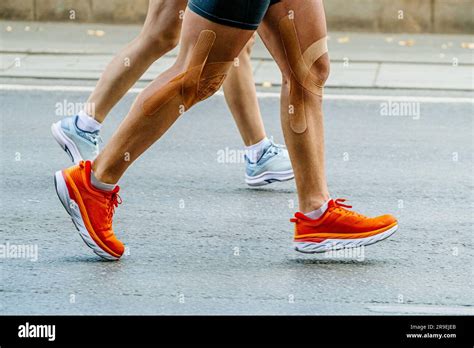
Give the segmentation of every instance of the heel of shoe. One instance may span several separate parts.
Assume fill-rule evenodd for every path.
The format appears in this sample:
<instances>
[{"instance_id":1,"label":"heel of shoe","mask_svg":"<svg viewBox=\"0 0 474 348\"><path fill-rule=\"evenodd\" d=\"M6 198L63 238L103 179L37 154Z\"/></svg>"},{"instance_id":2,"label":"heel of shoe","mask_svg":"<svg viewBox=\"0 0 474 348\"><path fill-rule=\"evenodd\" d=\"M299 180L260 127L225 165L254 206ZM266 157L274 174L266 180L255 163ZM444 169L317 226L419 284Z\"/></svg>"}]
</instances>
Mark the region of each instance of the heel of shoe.
<instances>
[{"instance_id":1,"label":"heel of shoe","mask_svg":"<svg viewBox=\"0 0 474 348\"><path fill-rule=\"evenodd\" d=\"M57 171L54 176L54 180L56 192L60 201L61 201L62 205L69 215L71 215L70 204L71 200L64 177L63 176L62 171Z\"/></svg>"},{"instance_id":2,"label":"heel of shoe","mask_svg":"<svg viewBox=\"0 0 474 348\"><path fill-rule=\"evenodd\" d=\"M53 136L56 141L60 146L68 155L73 163L77 164L83 159L75 143L70 139L66 135L62 130L59 122L51 124L51 132Z\"/></svg>"}]
</instances>

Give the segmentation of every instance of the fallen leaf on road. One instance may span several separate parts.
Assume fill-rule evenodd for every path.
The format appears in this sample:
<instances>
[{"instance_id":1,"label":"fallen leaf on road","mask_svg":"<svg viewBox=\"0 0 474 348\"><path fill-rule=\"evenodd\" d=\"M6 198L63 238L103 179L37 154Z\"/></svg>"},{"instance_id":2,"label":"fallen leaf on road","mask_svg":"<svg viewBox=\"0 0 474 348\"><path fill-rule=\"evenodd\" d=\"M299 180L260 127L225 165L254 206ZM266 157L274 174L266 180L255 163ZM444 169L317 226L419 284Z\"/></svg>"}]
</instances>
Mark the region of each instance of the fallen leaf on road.
<instances>
[{"instance_id":1,"label":"fallen leaf on road","mask_svg":"<svg viewBox=\"0 0 474 348\"><path fill-rule=\"evenodd\" d=\"M342 37L338 38L338 43L348 43L350 41L349 37Z\"/></svg>"},{"instance_id":2,"label":"fallen leaf on road","mask_svg":"<svg viewBox=\"0 0 474 348\"><path fill-rule=\"evenodd\" d=\"M87 32L88 35L93 36L101 37L105 35L105 31L101 30L98 30L88 29Z\"/></svg>"},{"instance_id":3,"label":"fallen leaf on road","mask_svg":"<svg viewBox=\"0 0 474 348\"><path fill-rule=\"evenodd\" d=\"M411 39L407 40L401 40L397 43L401 46L405 46L410 47L414 45L415 43L415 41Z\"/></svg>"}]
</instances>

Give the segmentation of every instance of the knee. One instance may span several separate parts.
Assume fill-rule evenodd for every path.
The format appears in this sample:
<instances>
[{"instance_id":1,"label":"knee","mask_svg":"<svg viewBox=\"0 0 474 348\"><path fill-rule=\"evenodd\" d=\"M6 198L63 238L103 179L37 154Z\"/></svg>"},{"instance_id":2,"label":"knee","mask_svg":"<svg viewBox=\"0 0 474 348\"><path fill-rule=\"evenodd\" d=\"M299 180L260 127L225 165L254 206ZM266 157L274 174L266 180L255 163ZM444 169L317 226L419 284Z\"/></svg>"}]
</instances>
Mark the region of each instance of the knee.
<instances>
[{"instance_id":1,"label":"knee","mask_svg":"<svg viewBox=\"0 0 474 348\"><path fill-rule=\"evenodd\" d=\"M147 49L147 51L156 56L160 56L172 50L178 45L180 32L178 24L176 27L168 26L160 28L154 28L154 30L143 30L139 35L139 39L144 45Z\"/></svg>"},{"instance_id":2,"label":"knee","mask_svg":"<svg viewBox=\"0 0 474 348\"><path fill-rule=\"evenodd\" d=\"M325 55L317 60L310 68L310 71L313 77L313 81L320 86L324 86L329 76L330 70L330 66L329 59L327 55ZM293 71L294 71L298 68L289 66L287 68L282 70L282 83L283 87L288 88L290 83L290 79Z\"/></svg>"},{"instance_id":3,"label":"knee","mask_svg":"<svg viewBox=\"0 0 474 348\"><path fill-rule=\"evenodd\" d=\"M324 85L329 77L330 71L330 65L329 58L327 54L326 54L320 58L315 62L313 64L310 69L312 74L314 75L316 79L320 84L322 86Z\"/></svg>"},{"instance_id":4,"label":"knee","mask_svg":"<svg viewBox=\"0 0 474 348\"><path fill-rule=\"evenodd\" d=\"M223 85L226 75L223 71L222 74L218 75L208 78L200 80L198 87L197 97L197 101L202 101L210 97L216 93L220 88Z\"/></svg>"}]
</instances>

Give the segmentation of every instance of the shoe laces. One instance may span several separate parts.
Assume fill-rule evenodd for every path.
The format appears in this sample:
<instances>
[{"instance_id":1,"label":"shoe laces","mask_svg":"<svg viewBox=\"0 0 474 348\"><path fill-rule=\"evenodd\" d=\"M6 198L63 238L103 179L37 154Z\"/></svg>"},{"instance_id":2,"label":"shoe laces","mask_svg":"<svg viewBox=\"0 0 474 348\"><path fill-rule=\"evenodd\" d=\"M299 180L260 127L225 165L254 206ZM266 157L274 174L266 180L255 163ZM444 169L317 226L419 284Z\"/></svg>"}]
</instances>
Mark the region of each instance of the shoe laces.
<instances>
[{"instance_id":1,"label":"shoe laces","mask_svg":"<svg viewBox=\"0 0 474 348\"><path fill-rule=\"evenodd\" d=\"M113 192L110 194L105 194L107 203L106 208L107 225L110 227L115 210L115 208L119 206L118 205L122 203L122 199L118 193L117 192Z\"/></svg>"},{"instance_id":2,"label":"shoe laces","mask_svg":"<svg viewBox=\"0 0 474 348\"><path fill-rule=\"evenodd\" d=\"M362 218L366 218L367 217L363 215L352 210L347 210L352 208L352 206L350 205L344 204L342 203L346 201L346 199L342 198L338 198L334 200L334 205L333 209L338 210L342 212L346 215L350 216L354 216Z\"/></svg>"},{"instance_id":3,"label":"shoe laces","mask_svg":"<svg viewBox=\"0 0 474 348\"><path fill-rule=\"evenodd\" d=\"M283 145L275 144L271 139L270 142L271 143L267 149L265 155L275 155L279 154L282 150L286 148L287 147Z\"/></svg>"},{"instance_id":4,"label":"shoe laces","mask_svg":"<svg viewBox=\"0 0 474 348\"><path fill-rule=\"evenodd\" d=\"M100 143L104 143L103 142L102 138L98 132L96 133L87 133L83 132L82 135L84 137L94 145L96 146Z\"/></svg>"},{"instance_id":5,"label":"shoe laces","mask_svg":"<svg viewBox=\"0 0 474 348\"><path fill-rule=\"evenodd\" d=\"M119 206L118 205L122 203L122 199L118 193L119 189L118 185L113 191L109 192L104 192L103 195L106 201L106 210L107 226L110 227L112 223L112 219L115 211L115 208ZM79 164L80 168L86 168L86 170L90 171L90 166L92 165L90 161L80 161Z\"/></svg>"},{"instance_id":6,"label":"shoe laces","mask_svg":"<svg viewBox=\"0 0 474 348\"><path fill-rule=\"evenodd\" d=\"M351 207L353 206L342 203L346 201L346 199L340 198L339 197L338 199L332 200L327 211L337 211L341 213L341 215L348 216L354 216L360 219L367 219L367 217L361 214L354 211L348 209L353 208ZM308 219L305 215L305 214L297 212L294 218L290 219L291 222L296 223L300 221L301 220L308 220Z\"/></svg>"},{"instance_id":7,"label":"shoe laces","mask_svg":"<svg viewBox=\"0 0 474 348\"><path fill-rule=\"evenodd\" d=\"M103 142L103 140L100 134L91 134L90 137L92 143L97 146L98 144L102 144Z\"/></svg>"}]
</instances>

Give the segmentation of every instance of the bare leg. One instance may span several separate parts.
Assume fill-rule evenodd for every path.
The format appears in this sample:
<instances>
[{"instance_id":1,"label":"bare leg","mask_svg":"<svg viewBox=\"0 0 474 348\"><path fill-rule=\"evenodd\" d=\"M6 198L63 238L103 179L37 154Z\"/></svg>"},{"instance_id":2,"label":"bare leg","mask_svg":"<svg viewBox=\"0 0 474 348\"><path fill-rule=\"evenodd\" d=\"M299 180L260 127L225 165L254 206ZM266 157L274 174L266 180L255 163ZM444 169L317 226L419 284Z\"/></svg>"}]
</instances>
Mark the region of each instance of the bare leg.
<instances>
[{"instance_id":1,"label":"bare leg","mask_svg":"<svg viewBox=\"0 0 474 348\"><path fill-rule=\"evenodd\" d=\"M113 59L106 68L87 102L85 111L99 122L103 121L112 108L136 82L149 67L152 63L175 47L178 42L181 25L180 12L185 9L188 0L150 0L146 19L140 34L119 53Z\"/></svg>"},{"instance_id":2,"label":"bare leg","mask_svg":"<svg viewBox=\"0 0 474 348\"><path fill-rule=\"evenodd\" d=\"M322 97L306 92L306 99L305 108L311 116L307 118L307 129L302 133L297 133L291 129L288 111L289 107L289 81L292 67L288 62L279 29L279 23L281 19L289 14L293 14L299 43L303 51L317 40L326 36L326 23L323 5L321 0L301 2L292 0L284 0L280 3L271 6L258 30L261 37L282 71L283 77L281 96L281 121L286 144L288 148L294 172L298 193L300 211L307 212L317 209L329 199L329 195L325 176L324 153L324 139L322 105ZM319 84L323 85L328 76L329 70L329 59L326 53L311 66L311 71L319 80Z\"/></svg>"},{"instance_id":3,"label":"bare leg","mask_svg":"<svg viewBox=\"0 0 474 348\"><path fill-rule=\"evenodd\" d=\"M150 0L149 7L146 20L140 34L119 53L113 59L107 66L87 102L85 111L99 122L103 122L110 111L116 104L150 66L155 61L178 45L181 23L180 15L186 6L188 0ZM239 56L239 65L232 68L223 86L227 103L246 146L257 143L266 136L256 96L250 57L251 49L254 42L253 37Z\"/></svg>"},{"instance_id":4,"label":"bare leg","mask_svg":"<svg viewBox=\"0 0 474 348\"><path fill-rule=\"evenodd\" d=\"M164 134L180 115L182 111L182 103L176 98L164 104L154 115L145 115L142 104L135 102L129 113L104 149L94 161L93 168L96 178L105 183L117 183L130 164ZM174 65L150 84L141 94L148 97L164 90L170 80L184 72L191 58L192 51L202 30L213 30L216 34L216 38L206 61L206 65L217 62L226 62L234 60L248 41L253 32L229 27L211 22L187 10L183 22L180 52ZM140 94L136 99L140 99Z\"/></svg>"},{"instance_id":5,"label":"bare leg","mask_svg":"<svg viewBox=\"0 0 474 348\"><path fill-rule=\"evenodd\" d=\"M254 41L254 35L242 51L238 58L238 64L232 66L226 79L223 86L226 101L237 125L242 138L246 146L249 146L257 143L266 137L264 126L261 115L256 94L255 84L253 78L253 74L250 57L251 52Z\"/></svg>"}]
</instances>

